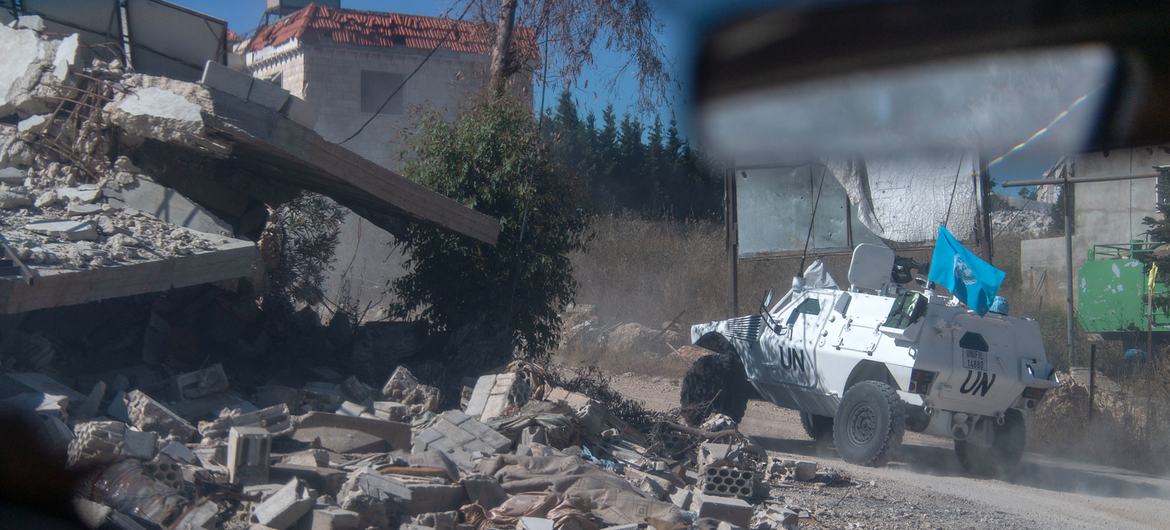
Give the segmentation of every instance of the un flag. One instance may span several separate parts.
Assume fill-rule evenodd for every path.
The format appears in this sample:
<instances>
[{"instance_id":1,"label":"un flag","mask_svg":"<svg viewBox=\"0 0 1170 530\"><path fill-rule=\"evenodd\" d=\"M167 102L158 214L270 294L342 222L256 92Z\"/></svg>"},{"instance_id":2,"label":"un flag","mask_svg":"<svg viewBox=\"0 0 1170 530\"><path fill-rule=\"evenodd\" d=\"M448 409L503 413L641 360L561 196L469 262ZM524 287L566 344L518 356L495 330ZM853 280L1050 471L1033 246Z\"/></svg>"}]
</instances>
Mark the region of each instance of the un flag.
<instances>
[{"instance_id":1,"label":"un flag","mask_svg":"<svg viewBox=\"0 0 1170 530\"><path fill-rule=\"evenodd\" d=\"M930 266L929 280L947 288L955 296L981 316L988 311L1005 276L1005 273L986 262L964 247L944 226L940 226Z\"/></svg>"}]
</instances>

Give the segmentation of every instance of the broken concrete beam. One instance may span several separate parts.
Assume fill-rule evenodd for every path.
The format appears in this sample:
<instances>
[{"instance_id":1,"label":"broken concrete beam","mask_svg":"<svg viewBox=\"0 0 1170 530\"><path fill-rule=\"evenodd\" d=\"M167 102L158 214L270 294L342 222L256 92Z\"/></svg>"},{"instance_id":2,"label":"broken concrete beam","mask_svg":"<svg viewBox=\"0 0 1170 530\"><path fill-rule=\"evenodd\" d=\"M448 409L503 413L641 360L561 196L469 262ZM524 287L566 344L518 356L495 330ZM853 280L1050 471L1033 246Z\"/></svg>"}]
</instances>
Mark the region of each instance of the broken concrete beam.
<instances>
[{"instance_id":1,"label":"broken concrete beam","mask_svg":"<svg viewBox=\"0 0 1170 530\"><path fill-rule=\"evenodd\" d=\"M98 237L97 227L87 221L53 220L43 220L29 223L23 226L26 230L50 237L71 241L96 241Z\"/></svg>"},{"instance_id":2,"label":"broken concrete beam","mask_svg":"<svg viewBox=\"0 0 1170 530\"><path fill-rule=\"evenodd\" d=\"M698 517L715 519L745 528L749 528L754 510L752 506L743 500L738 498L714 496L701 493L697 499L699 504Z\"/></svg>"},{"instance_id":3,"label":"broken concrete beam","mask_svg":"<svg viewBox=\"0 0 1170 530\"><path fill-rule=\"evenodd\" d=\"M419 483L405 483L411 494L411 499L406 508L407 514L417 514L455 510L459 509L466 501L466 494L462 486L457 484Z\"/></svg>"},{"instance_id":4,"label":"broken concrete beam","mask_svg":"<svg viewBox=\"0 0 1170 530\"><path fill-rule=\"evenodd\" d=\"M133 390L124 397L131 423L140 430L155 432L163 436L172 435L183 441L188 441L197 433L196 429L185 420L157 401L139 390Z\"/></svg>"},{"instance_id":5,"label":"broken concrete beam","mask_svg":"<svg viewBox=\"0 0 1170 530\"><path fill-rule=\"evenodd\" d=\"M414 439L412 452L420 452L430 449L448 452L462 451L495 454L507 451L511 446L511 440L482 423L459 411L451 410L438 415L430 426L418 433Z\"/></svg>"},{"instance_id":6,"label":"broken concrete beam","mask_svg":"<svg viewBox=\"0 0 1170 530\"><path fill-rule=\"evenodd\" d=\"M275 111L280 112L288 101L290 97L290 93L274 83L260 79L254 79L247 97L248 101L268 108Z\"/></svg>"},{"instance_id":7,"label":"broken concrete beam","mask_svg":"<svg viewBox=\"0 0 1170 530\"><path fill-rule=\"evenodd\" d=\"M175 377L175 383L179 398L184 400L200 398L228 391L230 386L228 378L221 364L217 363L207 368L181 374Z\"/></svg>"},{"instance_id":8,"label":"broken concrete beam","mask_svg":"<svg viewBox=\"0 0 1170 530\"><path fill-rule=\"evenodd\" d=\"M206 63L200 80L200 84L232 95L242 100L247 100L255 78L245 73L233 70L217 62L208 60Z\"/></svg>"},{"instance_id":9,"label":"broken concrete beam","mask_svg":"<svg viewBox=\"0 0 1170 530\"><path fill-rule=\"evenodd\" d=\"M283 481L293 478L298 478L306 482L316 490L331 495L337 495L348 477L348 474L341 470L311 465L302 465L286 463L278 463L271 466L269 471L271 480Z\"/></svg>"},{"instance_id":10,"label":"broken concrete beam","mask_svg":"<svg viewBox=\"0 0 1170 530\"><path fill-rule=\"evenodd\" d=\"M132 458L146 460L153 458L156 452L158 437L155 433L135 431L124 423L115 421L94 421L81 424L75 427L76 436L68 446L68 460L70 464L89 463L99 464L113 462L123 458Z\"/></svg>"},{"instance_id":11,"label":"broken concrete beam","mask_svg":"<svg viewBox=\"0 0 1170 530\"><path fill-rule=\"evenodd\" d=\"M232 427L229 434L227 464L230 482L234 484L251 485L268 482L271 446L271 437L267 430L257 427Z\"/></svg>"},{"instance_id":12,"label":"broken concrete beam","mask_svg":"<svg viewBox=\"0 0 1170 530\"><path fill-rule=\"evenodd\" d=\"M359 528L359 513L335 507L328 507L314 510L312 514L311 524L309 530L355 530Z\"/></svg>"},{"instance_id":13,"label":"broken concrete beam","mask_svg":"<svg viewBox=\"0 0 1170 530\"><path fill-rule=\"evenodd\" d=\"M305 515L310 512L314 504L316 497L302 481L294 478L269 497L257 505L251 518L256 522L275 529L282 530L290 527Z\"/></svg>"},{"instance_id":14,"label":"broken concrete beam","mask_svg":"<svg viewBox=\"0 0 1170 530\"><path fill-rule=\"evenodd\" d=\"M354 453L387 452L400 449L405 449L410 446L411 428L407 424L360 417L352 417L320 412L311 412L300 418L292 436L296 440L304 442L320 441L323 448L342 453Z\"/></svg>"}]
</instances>

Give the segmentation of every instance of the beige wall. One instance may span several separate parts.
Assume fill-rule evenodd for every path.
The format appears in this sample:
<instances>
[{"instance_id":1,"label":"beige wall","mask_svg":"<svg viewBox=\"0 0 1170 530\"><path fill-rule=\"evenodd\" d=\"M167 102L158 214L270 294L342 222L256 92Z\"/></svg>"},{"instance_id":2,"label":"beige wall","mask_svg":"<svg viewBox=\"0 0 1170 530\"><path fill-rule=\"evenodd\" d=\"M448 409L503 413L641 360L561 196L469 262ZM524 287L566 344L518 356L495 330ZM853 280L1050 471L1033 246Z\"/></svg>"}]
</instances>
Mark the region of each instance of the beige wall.
<instances>
[{"instance_id":1,"label":"beige wall","mask_svg":"<svg viewBox=\"0 0 1170 530\"><path fill-rule=\"evenodd\" d=\"M1124 244L1132 240L1146 240L1143 217L1156 215L1156 178L1075 184L1074 199L1074 227L1072 249L1074 278L1078 269L1085 261L1093 244ZM1063 301L1066 295L1065 243L1063 237L1021 241L1020 270L1023 288L1029 293L1038 288L1048 306L1049 300ZM1073 177L1123 176L1154 172L1153 166L1170 164L1170 152L1163 146L1133 148L1083 154L1072 157Z\"/></svg>"},{"instance_id":2,"label":"beige wall","mask_svg":"<svg viewBox=\"0 0 1170 530\"><path fill-rule=\"evenodd\" d=\"M253 76L269 78L280 72L282 87L316 106L318 116L315 130L329 141L340 142L355 132L373 114L361 111L361 70L376 71L409 75L425 57L427 51L404 48L380 49L333 46L296 46L280 57L272 57L251 66ZM465 54L440 50L402 88L402 113L381 114L358 136L343 146L389 169L401 171L408 148L408 136L424 108L438 111L446 120L453 120L485 87L489 59L487 55ZM325 294L334 300L346 293L362 302L377 301L388 282L403 275L405 257L392 246L394 236L350 212L346 217L336 252L333 272L326 277ZM532 80L517 75L511 90L524 102L531 105Z\"/></svg>"}]
</instances>

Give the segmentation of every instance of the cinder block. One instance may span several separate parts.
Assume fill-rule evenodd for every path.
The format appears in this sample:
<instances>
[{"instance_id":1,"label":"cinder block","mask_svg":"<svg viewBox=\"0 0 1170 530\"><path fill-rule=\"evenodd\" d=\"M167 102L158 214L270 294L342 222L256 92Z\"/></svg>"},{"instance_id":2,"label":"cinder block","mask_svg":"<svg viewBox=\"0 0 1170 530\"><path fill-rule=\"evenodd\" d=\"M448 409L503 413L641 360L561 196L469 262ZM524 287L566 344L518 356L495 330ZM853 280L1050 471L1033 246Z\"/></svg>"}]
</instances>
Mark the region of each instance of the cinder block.
<instances>
[{"instance_id":1,"label":"cinder block","mask_svg":"<svg viewBox=\"0 0 1170 530\"><path fill-rule=\"evenodd\" d=\"M230 69L216 62L208 60L206 64L200 81L203 85L232 95L242 100L247 100L254 80L250 75Z\"/></svg>"},{"instance_id":2,"label":"cinder block","mask_svg":"<svg viewBox=\"0 0 1170 530\"><path fill-rule=\"evenodd\" d=\"M728 496L750 498L754 492L755 472L727 467L707 466L703 473L702 491L704 495Z\"/></svg>"},{"instance_id":3,"label":"cinder block","mask_svg":"<svg viewBox=\"0 0 1170 530\"><path fill-rule=\"evenodd\" d=\"M313 510L310 530L346 530L359 528L359 513L334 507Z\"/></svg>"},{"instance_id":4,"label":"cinder block","mask_svg":"<svg viewBox=\"0 0 1170 530\"><path fill-rule=\"evenodd\" d=\"M271 439L267 430L257 427L232 427L229 434L228 445L228 459L229 480L233 483L248 485L264 483L268 481L270 461Z\"/></svg>"},{"instance_id":5,"label":"cinder block","mask_svg":"<svg viewBox=\"0 0 1170 530\"><path fill-rule=\"evenodd\" d=\"M253 520L260 524L280 530L286 529L294 524L311 510L317 497L298 479L293 479L269 497L257 505L253 513Z\"/></svg>"},{"instance_id":6,"label":"cinder block","mask_svg":"<svg viewBox=\"0 0 1170 530\"><path fill-rule=\"evenodd\" d=\"M247 97L248 101L254 103L258 104L278 112L281 111L290 97L290 93L272 82L260 79L254 79L251 85L250 91Z\"/></svg>"},{"instance_id":7,"label":"cinder block","mask_svg":"<svg viewBox=\"0 0 1170 530\"><path fill-rule=\"evenodd\" d=\"M745 528L750 527L751 518L753 514L753 507L742 499L701 494L698 498L699 506L698 514L699 518L712 518Z\"/></svg>"}]
</instances>

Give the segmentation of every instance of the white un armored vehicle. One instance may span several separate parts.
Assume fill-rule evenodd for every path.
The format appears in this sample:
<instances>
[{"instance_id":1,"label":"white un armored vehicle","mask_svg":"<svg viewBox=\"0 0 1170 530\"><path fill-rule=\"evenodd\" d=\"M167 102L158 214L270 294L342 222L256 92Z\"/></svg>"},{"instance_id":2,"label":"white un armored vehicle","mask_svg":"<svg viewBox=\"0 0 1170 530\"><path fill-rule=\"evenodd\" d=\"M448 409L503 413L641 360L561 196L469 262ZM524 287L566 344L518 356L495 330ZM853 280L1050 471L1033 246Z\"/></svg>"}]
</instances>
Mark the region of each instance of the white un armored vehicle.
<instances>
[{"instance_id":1,"label":"white un armored vehicle","mask_svg":"<svg viewBox=\"0 0 1170 530\"><path fill-rule=\"evenodd\" d=\"M723 412L739 422L749 398L759 398L799 411L804 430L815 440L831 438L839 455L848 462L870 466L882 466L900 444L905 430L953 438L957 456L968 473L986 475L1008 470L1020 461L1025 440L1023 411L1034 408L1046 391L1056 385L1053 367L1047 362L1037 322L991 311L982 317L951 299L902 287L912 279L909 268L922 266L898 257L887 247L867 244L856 247L848 274L849 289L839 288L818 261L793 282L793 288L774 305L768 292L759 314L692 326L692 342L716 353L698 359L684 378L681 391L682 408L689 422L698 423L711 412Z\"/></svg>"}]
</instances>

